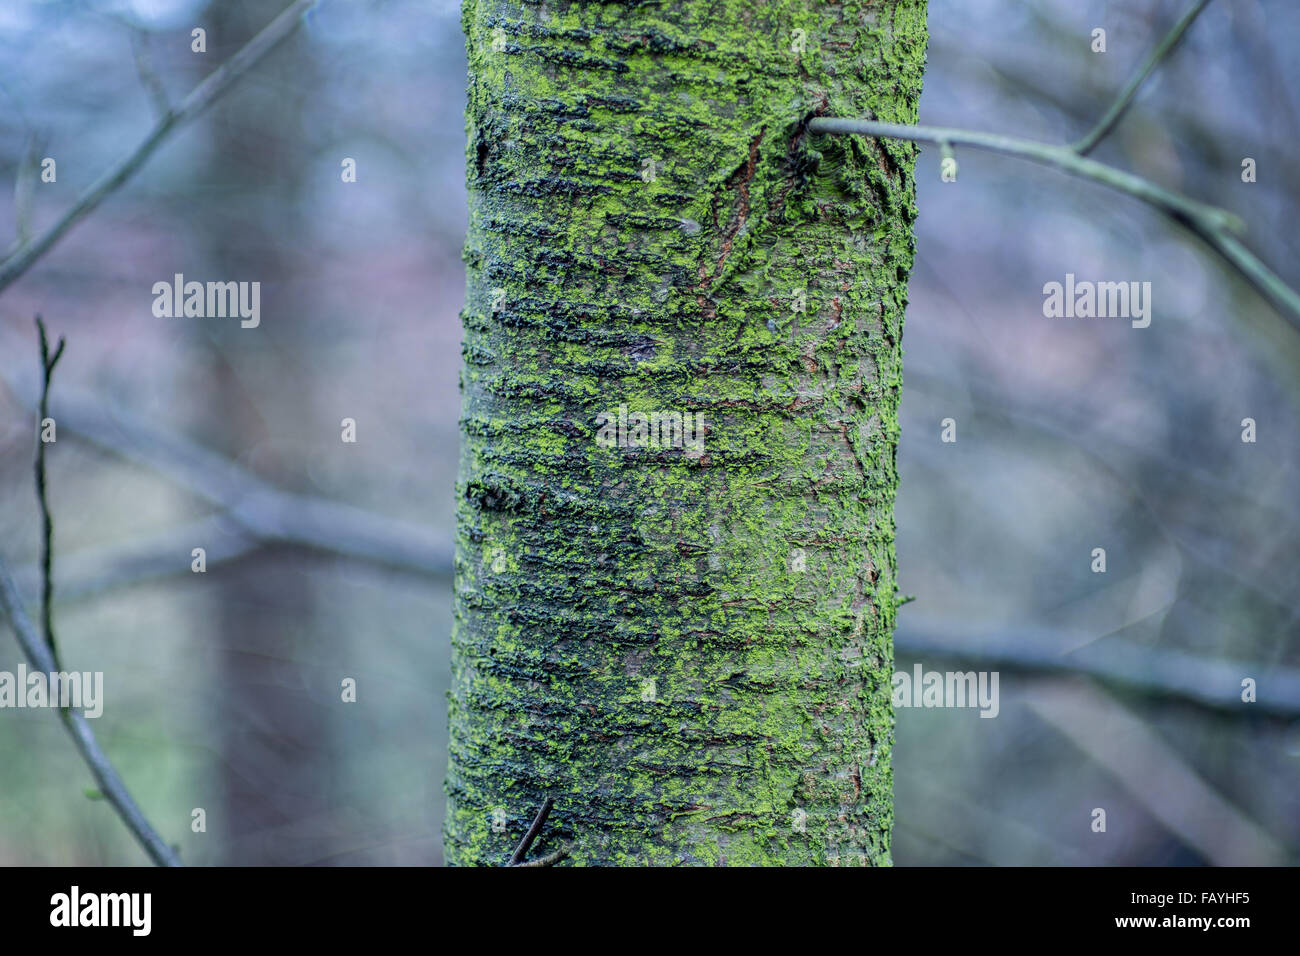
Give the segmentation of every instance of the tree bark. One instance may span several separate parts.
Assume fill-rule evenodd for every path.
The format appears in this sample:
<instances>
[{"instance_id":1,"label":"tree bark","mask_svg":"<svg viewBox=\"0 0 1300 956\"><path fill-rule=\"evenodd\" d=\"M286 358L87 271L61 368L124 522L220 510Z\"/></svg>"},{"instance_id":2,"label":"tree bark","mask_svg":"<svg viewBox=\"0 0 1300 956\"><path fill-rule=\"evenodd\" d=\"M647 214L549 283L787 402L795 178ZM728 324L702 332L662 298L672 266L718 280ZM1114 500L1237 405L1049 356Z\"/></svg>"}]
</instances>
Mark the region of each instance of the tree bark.
<instances>
[{"instance_id":1,"label":"tree bark","mask_svg":"<svg viewBox=\"0 0 1300 956\"><path fill-rule=\"evenodd\" d=\"M808 135L806 120L820 114L916 123L926 41L925 0L825 3L812 0L677 0L664 4L466 0L463 18L469 53L467 273L446 844L448 863L503 865L547 796L556 802L529 858L568 848L567 864L889 864L892 817L892 633L897 607L893 519L903 314L914 246L914 144ZM703 449L670 440L640 447L633 412L703 415ZM621 405L631 421L617 440Z\"/></svg>"}]
</instances>

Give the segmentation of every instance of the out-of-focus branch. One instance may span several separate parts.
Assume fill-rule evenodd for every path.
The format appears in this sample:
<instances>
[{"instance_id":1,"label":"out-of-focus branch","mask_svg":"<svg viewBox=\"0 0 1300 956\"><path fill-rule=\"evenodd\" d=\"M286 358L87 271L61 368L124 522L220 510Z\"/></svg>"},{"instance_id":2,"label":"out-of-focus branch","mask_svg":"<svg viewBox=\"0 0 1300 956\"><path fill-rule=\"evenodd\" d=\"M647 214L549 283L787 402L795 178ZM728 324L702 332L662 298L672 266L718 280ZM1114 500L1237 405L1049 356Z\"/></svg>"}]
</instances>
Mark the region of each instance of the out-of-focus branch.
<instances>
[{"instance_id":1,"label":"out-of-focus branch","mask_svg":"<svg viewBox=\"0 0 1300 956\"><path fill-rule=\"evenodd\" d=\"M212 532L219 536L213 557L237 557L266 542L296 545L385 566L440 577L450 575L453 560L449 546L422 527L327 499L282 491L224 457L121 410L111 408L95 396L63 388L52 400L60 430L77 436L111 455L147 467L220 509L220 514L168 534L152 545L177 548L169 557L161 550L138 550L110 562L101 556L99 589L114 580L123 584L135 573L161 574L169 564L177 573L189 570L189 551L196 546L208 547L207 539L179 536ZM1 368L0 376L20 403L34 409L36 388ZM95 565L74 555L67 559L86 569ZM103 572L122 562L125 567Z\"/></svg>"},{"instance_id":2,"label":"out-of-focus branch","mask_svg":"<svg viewBox=\"0 0 1300 956\"><path fill-rule=\"evenodd\" d=\"M137 74L155 112L155 116L160 120L165 119L172 111L171 103L164 84L152 65L152 60L148 46L148 33L133 26L130 32L133 56Z\"/></svg>"},{"instance_id":3,"label":"out-of-focus branch","mask_svg":"<svg viewBox=\"0 0 1300 956\"><path fill-rule=\"evenodd\" d=\"M974 662L993 667L1046 674L1085 674L1105 682L1154 695L1190 701L1212 709L1237 713L1258 711L1288 718L1300 715L1300 671L1242 662L1217 661L1171 649L1141 646L1120 638L1108 638L1071 648L1060 633L1045 630L1013 631L982 636L943 630L940 626L911 622L903 613L896 632L896 648L908 657L921 655ZM1254 678L1258 697L1252 704L1241 701L1242 678Z\"/></svg>"},{"instance_id":4,"label":"out-of-focus branch","mask_svg":"<svg viewBox=\"0 0 1300 956\"><path fill-rule=\"evenodd\" d=\"M1192 24L1212 0L1197 0L1165 37L1151 52L1145 61L1107 111L1092 129L1071 148L1081 155L1087 155L1112 131L1131 105L1146 80L1159 64L1170 55Z\"/></svg>"},{"instance_id":5,"label":"out-of-focus branch","mask_svg":"<svg viewBox=\"0 0 1300 956\"><path fill-rule=\"evenodd\" d=\"M39 178L38 170L41 145L37 137L33 135L28 138L15 178L14 192L15 226L16 237L12 248L19 248L30 239L32 216L35 194L35 184Z\"/></svg>"},{"instance_id":6,"label":"out-of-focus branch","mask_svg":"<svg viewBox=\"0 0 1300 956\"><path fill-rule=\"evenodd\" d=\"M983 636L947 633L940 627L912 623L904 613L894 640L901 657L937 656L1027 673L1082 674L1150 695L1189 701L1203 707L1240 714L1256 707L1261 712L1287 717L1300 716L1300 672L1255 664L1215 661L1173 650L1141 647L1116 637L1069 653L1058 633L1046 631L997 633ZM195 542L204 542L209 567L247 555L264 544L266 540L217 515L125 548L96 548L62 558L62 600L81 600L110 591L184 573L190 569L183 559ZM1240 679L1253 676L1261 689L1257 704L1244 705L1240 699ZM451 566L449 553L446 562L426 569L406 568L429 577L446 577ZM354 552L340 555L391 568L400 563L391 559L374 560ZM40 575L34 566L19 577L24 586L34 586Z\"/></svg>"},{"instance_id":7,"label":"out-of-focus branch","mask_svg":"<svg viewBox=\"0 0 1300 956\"><path fill-rule=\"evenodd\" d=\"M1100 766L1106 769L1134 800L1190 846L1194 847L1213 865L1287 865L1287 853L1274 838L1201 778L1194 768L1145 724L1106 693L1078 681L1054 680L1028 690L1025 698L1031 708Z\"/></svg>"},{"instance_id":8,"label":"out-of-focus branch","mask_svg":"<svg viewBox=\"0 0 1300 956\"><path fill-rule=\"evenodd\" d=\"M1057 403L1050 419L1008 395L986 385L966 383L960 388L984 414L1000 417L1057 440L1086 456L1128 490L1163 535L1188 560L1227 576L1246 588L1300 613L1291 584L1284 571L1258 559L1258 555L1228 542L1211 540L1194 529L1171 523L1160 505L1115 459L1121 452L1167 470L1178 482L1198 484L1221 502L1234 501L1263 508L1263 504L1240 488L1193 463L1184 462L1157 450L1136 447L1111 436L1101 437L1090 424L1087 413ZM951 384L924 369L911 369L908 381L914 389L934 392L951 390ZM1283 502L1272 502L1268 509L1275 528L1285 528L1296 522L1296 511Z\"/></svg>"},{"instance_id":9,"label":"out-of-focus branch","mask_svg":"<svg viewBox=\"0 0 1300 956\"><path fill-rule=\"evenodd\" d=\"M225 63L195 87L175 109L169 109L135 150L112 167L86 189L71 207L48 229L35 239L22 245L0 264L0 293L21 276L71 229L142 167L172 131L196 117L228 90L236 81L262 58L297 29L303 17L320 0L295 0L287 8Z\"/></svg>"},{"instance_id":10,"label":"out-of-focus branch","mask_svg":"<svg viewBox=\"0 0 1300 956\"><path fill-rule=\"evenodd\" d=\"M131 546L88 550L63 557L62 595L74 599L189 571L188 556L191 547L205 546L209 565L239 558L268 542L295 545L425 576L447 578L453 568L450 545L425 529L336 502L280 491L227 459L86 396L64 389L54 399L61 428L116 456L149 467L224 510ZM946 636L940 628L911 621L904 613L895 637L901 653L940 655L1030 672L1086 674L1111 683L1239 714L1245 707L1283 716L1300 715L1300 672L1254 664L1213 661L1169 649L1145 648L1114 638L1070 652L1057 631L1003 633L975 639L968 632ZM1244 706L1240 700L1240 679L1254 676L1262 690L1257 703ZM5 380L16 397L30 406L32 388L6 375ZM34 568L22 577L34 585L40 574Z\"/></svg>"},{"instance_id":11,"label":"out-of-focus branch","mask_svg":"<svg viewBox=\"0 0 1300 956\"><path fill-rule=\"evenodd\" d=\"M121 545L94 547L60 554L59 605L92 599L100 595L191 573L188 556L195 546L205 547L207 568L235 561L263 547L268 543L219 513ZM40 569L34 566L15 568L15 576L21 593L32 593L39 587Z\"/></svg>"},{"instance_id":12,"label":"out-of-focus branch","mask_svg":"<svg viewBox=\"0 0 1300 956\"><path fill-rule=\"evenodd\" d=\"M85 715L69 708L59 711L63 721L104 796L113 806L152 861L159 866L181 866L178 857L151 825L131 796L120 776L99 745ZM16 587L4 561L0 558L0 614L12 627L22 650L34 668L47 674L59 671L50 649L41 638L24 608Z\"/></svg>"}]
</instances>

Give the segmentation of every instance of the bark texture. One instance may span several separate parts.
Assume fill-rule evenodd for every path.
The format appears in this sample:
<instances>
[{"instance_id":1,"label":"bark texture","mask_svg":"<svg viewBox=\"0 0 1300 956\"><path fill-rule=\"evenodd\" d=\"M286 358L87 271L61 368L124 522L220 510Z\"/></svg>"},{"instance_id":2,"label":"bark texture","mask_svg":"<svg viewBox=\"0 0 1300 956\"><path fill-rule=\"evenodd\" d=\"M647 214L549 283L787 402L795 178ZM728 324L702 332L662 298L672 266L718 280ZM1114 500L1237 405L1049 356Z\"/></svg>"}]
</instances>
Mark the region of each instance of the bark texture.
<instances>
[{"instance_id":1,"label":"bark texture","mask_svg":"<svg viewBox=\"0 0 1300 956\"><path fill-rule=\"evenodd\" d=\"M568 3L466 0L462 16L469 49L467 278L446 851L449 864L503 864L547 795L556 803L532 857L570 844L569 864L885 864L890 862L893 630L897 604L893 522L903 314L913 251L915 145L807 135L803 125L817 113L915 123L926 46L925 0L829 3L806 0L683 0ZM638 412L703 413L706 429L702 455L677 447L606 447L597 441L598 415Z\"/></svg>"}]
</instances>

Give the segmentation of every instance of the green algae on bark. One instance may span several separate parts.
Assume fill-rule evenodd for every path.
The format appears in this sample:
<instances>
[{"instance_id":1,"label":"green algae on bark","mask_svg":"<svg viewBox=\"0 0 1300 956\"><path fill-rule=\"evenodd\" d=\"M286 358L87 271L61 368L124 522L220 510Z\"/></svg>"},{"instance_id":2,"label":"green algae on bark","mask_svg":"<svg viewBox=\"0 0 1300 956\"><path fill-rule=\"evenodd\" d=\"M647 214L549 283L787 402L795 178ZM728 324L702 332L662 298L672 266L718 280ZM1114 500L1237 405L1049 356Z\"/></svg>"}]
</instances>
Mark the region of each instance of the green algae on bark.
<instances>
[{"instance_id":1,"label":"green algae on bark","mask_svg":"<svg viewBox=\"0 0 1300 956\"><path fill-rule=\"evenodd\" d=\"M533 855L569 845L572 864L885 864L890 863L893 629L897 604L893 523L903 313L914 245L914 144L849 137L811 141L803 125L819 114L915 123L926 45L925 0L578 2L464 1L469 62L467 291L465 308L446 859L451 864L502 865L548 795L556 804ZM703 449L597 441L602 415L630 412L703 415Z\"/></svg>"}]
</instances>

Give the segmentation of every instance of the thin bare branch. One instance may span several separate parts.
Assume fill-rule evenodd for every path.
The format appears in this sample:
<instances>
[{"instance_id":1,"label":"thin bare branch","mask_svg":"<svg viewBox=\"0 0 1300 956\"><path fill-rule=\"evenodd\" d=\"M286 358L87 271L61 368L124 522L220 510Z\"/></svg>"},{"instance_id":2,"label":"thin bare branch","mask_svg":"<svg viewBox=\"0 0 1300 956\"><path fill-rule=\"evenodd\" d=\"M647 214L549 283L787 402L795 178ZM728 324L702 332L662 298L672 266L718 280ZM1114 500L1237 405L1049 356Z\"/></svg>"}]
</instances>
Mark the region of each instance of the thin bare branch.
<instances>
[{"instance_id":1,"label":"thin bare branch","mask_svg":"<svg viewBox=\"0 0 1300 956\"><path fill-rule=\"evenodd\" d=\"M529 861L519 863L513 865L519 868L534 867L549 867L553 866L570 855L572 851L571 845L566 845L542 857Z\"/></svg>"},{"instance_id":2,"label":"thin bare branch","mask_svg":"<svg viewBox=\"0 0 1300 956\"><path fill-rule=\"evenodd\" d=\"M0 265L0 293L19 278L70 230L140 169L173 131L201 114L262 58L296 30L305 16L320 0L295 0L287 8L225 63L194 88L177 107L162 117L135 150L112 167L86 189L69 210L37 238L21 246Z\"/></svg>"},{"instance_id":3,"label":"thin bare branch","mask_svg":"<svg viewBox=\"0 0 1300 956\"><path fill-rule=\"evenodd\" d=\"M130 794L117 771L99 745L85 715L67 707L59 712L64 723L105 798L109 801L153 862L161 866L181 866L178 857L152 826ZM22 650L34 668L47 674L59 670L50 649L41 638L24 608L15 584L4 561L0 557L0 613L12 627Z\"/></svg>"},{"instance_id":4,"label":"thin bare branch","mask_svg":"<svg viewBox=\"0 0 1300 956\"><path fill-rule=\"evenodd\" d=\"M1189 220L1200 221L1213 228L1239 232L1244 231L1245 225L1236 215L1226 210L1176 194L1133 174L1079 155L1072 148L996 134L949 128L904 125L864 120L818 117L809 121L808 130L814 133L857 134L939 145L966 146L1031 160L1102 184L1140 199L1180 222Z\"/></svg>"},{"instance_id":5,"label":"thin bare branch","mask_svg":"<svg viewBox=\"0 0 1300 956\"><path fill-rule=\"evenodd\" d=\"M38 502L42 518L41 558L42 590L41 604L43 633L56 665L61 664L53 626L53 574L52 570L53 550L53 519L48 497L46 459L46 444L43 433L44 423L48 417L48 402L53 371L63 354L66 342L61 336L57 348L51 356L45 325L38 314L35 321L38 330L42 377L37 426L37 446L35 458L35 479Z\"/></svg>"},{"instance_id":6,"label":"thin bare branch","mask_svg":"<svg viewBox=\"0 0 1300 956\"><path fill-rule=\"evenodd\" d=\"M554 804L554 798L547 796L528 830L512 855L508 865L513 866L521 865L529 850L545 823Z\"/></svg>"},{"instance_id":7,"label":"thin bare branch","mask_svg":"<svg viewBox=\"0 0 1300 956\"><path fill-rule=\"evenodd\" d=\"M1149 55L1108 110L1092 129L1071 148L1080 155L1087 155L1113 130L1132 104L1145 81L1150 75L1174 50L1192 24L1212 0L1197 0Z\"/></svg>"},{"instance_id":8,"label":"thin bare branch","mask_svg":"<svg viewBox=\"0 0 1300 956\"><path fill-rule=\"evenodd\" d=\"M894 124L864 120L818 117L807 123L812 133L855 134L948 146L967 146L1031 160L1094 181L1144 201L1201 238L1255 288L1262 294L1296 330L1300 330L1300 296L1232 235L1244 230L1244 223L1233 213L1168 191L1140 177L1082 156L1072 148L995 134L956 129Z\"/></svg>"}]
</instances>

